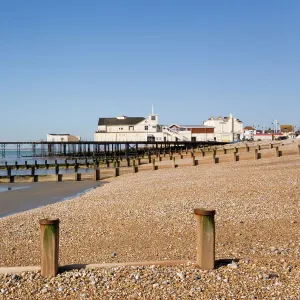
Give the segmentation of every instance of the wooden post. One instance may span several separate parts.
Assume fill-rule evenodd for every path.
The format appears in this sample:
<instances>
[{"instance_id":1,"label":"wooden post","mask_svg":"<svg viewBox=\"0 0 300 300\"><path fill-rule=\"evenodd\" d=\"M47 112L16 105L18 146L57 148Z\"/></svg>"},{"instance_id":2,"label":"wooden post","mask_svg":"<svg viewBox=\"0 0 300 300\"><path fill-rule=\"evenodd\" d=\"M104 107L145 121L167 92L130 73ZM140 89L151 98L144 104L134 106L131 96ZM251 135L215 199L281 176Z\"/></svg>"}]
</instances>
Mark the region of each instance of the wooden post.
<instances>
[{"instance_id":1,"label":"wooden post","mask_svg":"<svg viewBox=\"0 0 300 300\"><path fill-rule=\"evenodd\" d=\"M56 181L58 182L62 182L63 176L63 174L57 174L56 177Z\"/></svg>"},{"instance_id":2,"label":"wooden post","mask_svg":"<svg viewBox=\"0 0 300 300\"><path fill-rule=\"evenodd\" d=\"M114 177L120 176L119 175L119 168L117 167L115 168L114 169Z\"/></svg>"},{"instance_id":3,"label":"wooden post","mask_svg":"<svg viewBox=\"0 0 300 300\"><path fill-rule=\"evenodd\" d=\"M34 175L33 178L33 182L38 182L39 175Z\"/></svg>"},{"instance_id":4,"label":"wooden post","mask_svg":"<svg viewBox=\"0 0 300 300\"><path fill-rule=\"evenodd\" d=\"M75 172L75 181L81 181L81 173Z\"/></svg>"},{"instance_id":5,"label":"wooden post","mask_svg":"<svg viewBox=\"0 0 300 300\"><path fill-rule=\"evenodd\" d=\"M127 167L130 167L130 159L131 158L127 157Z\"/></svg>"},{"instance_id":6,"label":"wooden post","mask_svg":"<svg viewBox=\"0 0 300 300\"><path fill-rule=\"evenodd\" d=\"M235 162L239 161L239 156L236 151L235 153L234 151L233 156L233 161Z\"/></svg>"},{"instance_id":7,"label":"wooden post","mask_svg":"<svg viewBox=\"0 0 300 300\"><path fill-rule=\"evenodd\" d=\"M261 158L261 153L258 153L258 149L255 149L254 155L254 159L257 160Z\"/></svg>"},{"instance_id":8,"label":"wooden post","mask_svg":"<svg viewBox=\"0 0 300 300\"><path fill-rule=\"evenodd\" d=\"M226 154L227 154L227 149L225 148L223 148L223 153Z\"/></svg>"},{"instance_id":9,"label":"wooden post","mask_svg":"<svg viewBox=\"0 0 300 300\"><path fill-rule=\"evenodd\" d=\"M9 178L9 182L12 183L16 182L15 181L15 176L11 176L10 174Z\"/></svg>"},{"instance_id":10,"label":"wooden post","mask_svg":"<svg viewBox=\"0 0 300 300\"><path fill-rule=\"evenodd\" d=\"M153 172L155 170L157 170L157 166L155 164L155 159L152 159L152 168Z\"/></svg>"},{"instance_id":11,"label":"wooden post","mask_svg":"<svg viewBox=\"0 0 300 300\"><path fill-rule=\"evenodd\" d=\"M99 181L100 179L100 168L95 168L94 173L94 179L95 181Z\"/></svg>"},{"instance_id":12,"label":"wooden post","mask_svg":"<svg viewBox=\"0 0 300 300\"><path fill-rule=\"evenodd\" d=\"M279 150L279 147L276 147L275 150L275 157L281 157L282 155L282 151Z\"/></svg>"},{"instance_id":13,"label":"wooden post","mask_svg":"<svg viewBox=\"0 0 300 300\"><path fill-rule=\"evenodd\" d=\"M215 222L214 220L215 210L208 210L200 208L198 209L194 209L194 212L196 220L197 242L197 259L196 261L200 268L205 269L214 269L215 265Z\"/></svg>"},{"instance_id":14,"label":"wooden post","mask_svg":"<svg viewBox=\"0 0 300 300\"><path fill-rule=\"evenodd\" d=\"M239 151L239 150L236 146L234 149L235 154L236 153L240 152Z\"/></svg>"},{"instance_id":15,"label":"wooden post","mask_svg":"<svg viewBox=\"0 0 300 300\"><path fill-rule=\"evenodd\" d=\"M138 166L133 165L132 168L132 173L137 173L138 171Z\"/></svg>"},{"instance_id":16,"label":"wooden post","mask_svg":"<svg viewBox=\"0 0 300 300\"><path fill-rule=\"evenodd\" d=\"M202 156L203 157L205 157L205 150L203 149L201 150Z\"/></svg>"},{"instance_id":17,"label":"wooden post","mask_svg":"<svg viewBox=\"0 0 300 300\"><path fill-rule=\"evenodd\" d=\"M249 152L250 152L250 148L247 144L246 146L246 151Z\"/></svg>"},{"instance_id":18,"label":"wooden post","mask_svg":"<svg viewBox=\"0 0 300 300\"><path fill-rule=\"evenodd\" d=\"M149 154L148 157L148 163L151 163L151 154Z\"/></svg>"},{"instance_id":19,"label":"wooden post","mask_svg":"<svg viewBox=\"0 0 300 300\"><path fill-rule=\"evenodd\" d=\"M141 158L137 158L137 165L139 166L141 163Z\"/></svg>"},{"instance_id":20,"label":"wooden post","mask_svg":"<svg viewBox=\"0 0 300 300\"><path fill-rule=\"evenodd\" d=\"M43 277L56 276L58 273L58 269L59 247L59 219L43 219L39 221L41 234L41 274Z\"/></svg>"},{"instance_id":21,"label":"wooden post","mask_svg":"<svg viewBox=\"0 0 300 300\"><path fill-rule=\"evenodd\" d=\"M273 144L271 142L269 148L272 149L273 149Z\"/></svg>"},{"instance_id":22,"label":"wooden post","mask_svg":"<svg viewBox=\"0 0 300 300\"><path fill-rule=\"evenodd\" d=\"M172 163L172 167L175 168L177 167L175 157L173 157Z\"/></svg>"},{"instance_id":23,"label":"wooden post","mask_svg":"<svg viewBox=\"0 0 300 300\"><path fill-rule=\"evenodd\" d=\"M195 156L193 156L192 159L192 166L194 166L198 165L198 160L195 159Z\"/></svg>"}]
</instances>

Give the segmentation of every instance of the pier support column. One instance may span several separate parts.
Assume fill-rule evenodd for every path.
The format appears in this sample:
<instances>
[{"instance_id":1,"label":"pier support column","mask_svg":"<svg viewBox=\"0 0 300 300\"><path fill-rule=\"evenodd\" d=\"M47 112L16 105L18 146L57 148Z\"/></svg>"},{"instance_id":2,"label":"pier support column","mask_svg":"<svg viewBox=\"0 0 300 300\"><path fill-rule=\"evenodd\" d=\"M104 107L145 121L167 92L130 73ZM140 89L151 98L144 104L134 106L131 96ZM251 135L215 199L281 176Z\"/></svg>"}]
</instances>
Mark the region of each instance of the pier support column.
<instances>
[{"instance_id":1,"label":"pier support column","mask_svg":"<svg viewBox=\"0 0 300 300\"><path fill-rule=\"evenodd\" d=\"M41 276L45 277L56 276L58 273L58 269L59 247L59 219L43 219L39 221L40 226L41 238Z\"/></svg>"},{"instance_id":2,"label":"pier support column","mask_svg":"<svg viewBox=\"0 0 300 300\"><path fill-rule=\"evenodd\" d=\"M197 259L196 261L200 268L205 269L214 269L215 265L215 222L214 220L215 210L208 210L200 208L198 209L194 209L194 212L196 220L197 244Z\"/></svg>"}]
</instances>

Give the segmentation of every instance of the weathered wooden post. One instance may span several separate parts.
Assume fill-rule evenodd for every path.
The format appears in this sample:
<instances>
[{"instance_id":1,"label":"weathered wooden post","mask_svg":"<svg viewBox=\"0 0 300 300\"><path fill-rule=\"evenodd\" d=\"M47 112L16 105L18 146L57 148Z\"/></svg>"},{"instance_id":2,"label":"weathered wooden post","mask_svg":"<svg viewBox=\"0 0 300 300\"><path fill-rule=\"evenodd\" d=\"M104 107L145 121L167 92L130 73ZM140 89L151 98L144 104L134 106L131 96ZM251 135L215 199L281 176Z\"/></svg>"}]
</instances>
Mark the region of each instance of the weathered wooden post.
<instances>
[{"instance_id":1,"label":"weathered wooden post","mask_svg":"<svg viewBox=\"0 0 300 300\"><path fill-rule=\"evenodd\" d=\"M172 162L172 167L175 168L179 166L177 165L176 164L176 160L174 156Z\"/></svg>"},{"instance_id":2,"label":"weathered wooden post","mask_svg":"<svg viewBox=\"0 0 300 300\"><path fill-rule=\"evenodd\" d=\"M148 163L151 163L151 154L148 154Z\"/></svg>"},{"instance_id":3,"label":"weathered wooden post","mask_svg":"<svg viewBox=\"0 0 300 300\"><path fill-rule=\"evenodd\" d=\"M158 166L155 165L155 159L152 159L152 170L154 171L158 169Z\"/></svg>"},{"instance_id":4,"label":"weathered wooden post","mask_svg":"<svg viewBox=\"0 0 300 300\"><path fill-rule=\"evenodd\" d=\"M113 169L114 171L114 177L120 176L119 175L119 168L117 167Z\"/></svg>"},{"instance_id":5,"label":"weathered wooden post","mask_svg":"<svg viewBox=\"0 0 300 300\"><path fill-rule=\"evenodd\" d=\"M215 265L215 222L214 220L215 210L208 210L201 208L197 209L194 209L194 212L196 220L197 242L197 257L196 261L200 268L205 269L214 269Z\"/></svg>"},{"instance_id":6,"label":"weathered wooden post","mask_svg":"<svg viewBox=\"0 0 300 300\"><path fill-rule=\"evenodd\" d=\"M205 149L201 149L202 158L203 157L205 157Z\"/></svg>"},{"instance_id":7,"label":"weathered wooden post","mask_svg":"<svg viewBox=\"0 0 300 300\"><path fill-rule=\"evenodd\" d=\"M269 148L272 149L273 149L273 146L275 146L271 143L270 142Z\"/></svg>"},{"instance_id":8,"label":"weathered wooden post","mask_svg":"<svg viewBox=\"0 0 300 300\"><path fill-rule=\"evenodd\" d=\"M261 158L261 153L258 153L258 149L255 149L254 154L254 160L257 160Z\"/></svg>"},{"instance_id":9,"label":"weathered wooden post","mask_svg":"<svg viewBox=\"0 0 300 300\"><path fill-rule=\"evenodd\" d=\"M250 152L250 149L249 145L246 145L246 151L249 152Z\"/></svg>"},{"instance_id":10,"label":"weathered wooden post","mask_svg":"<svg viewBox=\"0 0 300 300\"><path fill-rule=\"evenodd\" d=\"M281 157L282 155L282 151L279 150L279 147L276 147L275 150L275 157Z\"/></svg>"},{"instance_id":11,"label":"weathered wooden post","mask_svg":"<svg viewBox=\"0 0 300 300\"><path fill-rule=\"evenodd\" d=\"M15 176L11 176L10 174L9 178L9 182L12 183L16 182L15 181Z\"/></svg>"},{"instance_id":12,"label":"weathered wooden post","mask_svg":"<svg viewBox=\"0 0 300 300\"><path fill-rule=\"evenodd\" d=\"M76 171L75 174L75 181L81 181L81 173L80 173Z\"/></svg>"},{"instance_id":13,"label":"weathered wooden post","mask_svg":"<svg viewBox=\"0 0 300 300\"><path fill-rule=\"evenodd\" d=\"M63 174L57 174L56 177L56 181L58 182L62 182L63 178Z\"/></svg>"},{"instance_id":14,"label":"weathered wooden post","mask_svg":"<svg viewBox=\"0 0 300 300\"><path fill-rule=\"evenodd\" d=\"M191 152L190 155L191 158L194 157L194 152Z\"/></svg>"},{"instance_id":15,"label":"weathered wooden post","mask_svg":"<svg viewBox=\"0 0 300 300\"><path fill-rule=\"evenodd\" d=\"M258 150L261 150L261 145L258 145Z\"/></svg>"},{"instance_id":16,"label":"weathered wooden post","mask_svg":"<svg viewBox=\"0 0 300 300\"><path fill-rule=\"evenodd\" d=\"M235 147L234 150L235 153L238 153L239 152L239 148Z\"/></svg>"},{"instance_id":17,"label":"weathered wooden post","mask_svg":"<svg viewBox=\"0 0 300 300\"><path fill-rule=\"evenodd\" d=\"M127 167L130 167L130 159L131 158L127 157Z\"/></svg>"},{"instance_id":18,"label":"weathered wooden post","mask_svg":"<svg viewBox=\"0 0 300 300\"><path fill-rule=\"evenodd\" d=\"M41 219L39 222L40 226L41 236L41 275L44 277L56 276L58 273L58 269L59 247L59 219Z\"/></svg>"},{"instance_id":19,"label":"weathered wooden post","mask_svg":"<svg viewBox=\"0 0 300 300\"><path fill-rule=\"evenodd\" d=\"M227 154L227 150L224 146L223 148L223 153L226 154Z\"/></svg>"},{"instance_id":20,"label":"weathered wooden post","mask_svg":"<svg viewBox=\"0 0 300 300\"><path fill-rule=\"evenodd\" d=\"M100 168L95 168L94 171L94 179L95 181L99 181L100 179Z\"/></svg>"},{"instance_id":21,"label":"weathered wooden post","mask_svg":"<svg viewBox=\"0 0 300 300\"><path fill-rule=\"evenodd\" d=\"M239 161L239 156L236 151L235 153L234 151L233 156L233 161L235 162Z\"/></svg>"},{"instance_id":22,"label":"weathered wooden post","mask_svg":"<svg viewBox=\"0 0 300 300\"><path fill-rule=\"evenodd\" d=\"M192 159L192 166L194 166L198 165L198 160L195 159L195 156L193 156Z\"/></svg>"},{"instance_id":23,"label":"weathered wooden post","mask_svg":"<svg viewBox=\"0 0 300 300\"><path fill-rule=\"evenodd\" d=\"M158 161L161 162L162 160L162 158L159 154L158 159Z\"/></svg>"},{"instance_id":24,"label":"weathered wooden post","mask_svg":"<svg viewBox=\"0 0 300 300\"><path fill-rule=\"evenodd\" d=\"M40 175L34 175L33 178L33 182L36 182L34 183L38 182L39 176Z\"/></svg>"},{"instance_id":25,"label":"weathered wooden post","mask_svg":"<svg viewBox=\"0 0 300 300\"><path fill-rule=\"evenodd\" d=\"M132 165L132 173L137 173L138 171L138 166Z\"/></svg>"},{"instance_id":26,"label":"weathered wooden post","mask_svg":"<svg viewBox=\"0 0 300 300\"><path fill-rule=\"evenodd\" d=\"M137 158L137 165L139 166L141 163L141 158Z\"/></svg>"},{"instance_id":27,"label":"weathered wooden post","mask_svg":"<svg viewBox=\"0 0 300 300\"><path fill-rule=\"evenodd\" d=\"M106 160L106 167L109 168L110 167L110 163L109 160Z\"/></svg>"},{"instance_id":28,"label":"weathered wooden post","mask_svg":"<svg viewBox=\"0 0 300 300\"><path fill-rule=\"evenodd\" d=\"M16 160L15 162L15 167L18 171L19 167L18 162Z\"/></svg>"}]
</instances>

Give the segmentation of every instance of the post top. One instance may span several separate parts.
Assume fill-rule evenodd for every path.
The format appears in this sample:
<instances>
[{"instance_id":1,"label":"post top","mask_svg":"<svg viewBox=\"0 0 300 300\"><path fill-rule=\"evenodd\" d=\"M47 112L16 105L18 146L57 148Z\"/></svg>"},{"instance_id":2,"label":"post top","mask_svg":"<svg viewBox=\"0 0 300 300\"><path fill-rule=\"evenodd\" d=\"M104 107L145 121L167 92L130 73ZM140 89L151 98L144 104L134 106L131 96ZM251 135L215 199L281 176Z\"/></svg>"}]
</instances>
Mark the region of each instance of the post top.
<instances>
[{"instance_id":1,"label":"post top","mask_svg":"<svg viewBox=\"0 0 300 300\"><path fill-rule=\"evenodd\" d=\"M55 218L51 219L40 219L39 222L40 225L55 225L59 224L59 220L58 218Z\"/></svg>"},{"instance_id":2,"label":"post top","mask_svg":"<svg viewBox=\"0 0 300 300\"><path fill-rule=\"evenodd\" d=\"M195 209L194 210L194 214L197 215L208 216L213 215L211 216L215 215L215 212L217 211L213 210L209 210L202 208L197 208Z\"/></svg>"}]
</instances>

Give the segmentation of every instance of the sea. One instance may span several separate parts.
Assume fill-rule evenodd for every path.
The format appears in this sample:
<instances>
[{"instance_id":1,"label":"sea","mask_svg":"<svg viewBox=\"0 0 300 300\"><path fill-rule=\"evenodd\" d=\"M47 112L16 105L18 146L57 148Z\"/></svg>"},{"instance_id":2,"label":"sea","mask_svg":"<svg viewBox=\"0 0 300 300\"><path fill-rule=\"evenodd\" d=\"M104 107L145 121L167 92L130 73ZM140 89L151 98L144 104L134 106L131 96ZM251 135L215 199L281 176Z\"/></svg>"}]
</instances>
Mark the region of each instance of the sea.
<instances>
[{"instance_id":1,"label":"sea","mask_svg":"<svg viewBox=\"0 0 300 300\"><path fill-rule=\"evenodd\" d=\"M29 166L36 163L38 164L44 164L46 159L48 164L54 164L56 160L58 164L63 164L66 158L61 156L57 157L53 156L49 157L41 157L41 153L37 151L35 152L35 156L33 156L33 152L29 150L21 150L19 154L16 150L5 150L5 157L0 156L0 166L5 166L5 164L10 165L14 165L16 161L20 165L24 165L26 161ZM31 174L31 170L21 169L15 170L17 169L12 169L11 175L15 176L22 175L22 176ZM35 174L38 175L54 175L56 170L52 169L42 169L36 169ZM64 169L60 168L60 174L73 174L75 170L71 169ZM90 168L83 168L81 167L79 171L81 173L91 173L94 171ZM5 170L0 170L0 176L7 176L7 171ZM85 159L78 159L77 162L83 164L85 161ZM68 159L68 163L73 163L76 161L68 158ZM88 162L92 164L92 159L89 159Z\"/></svg>"}]
</instances>

